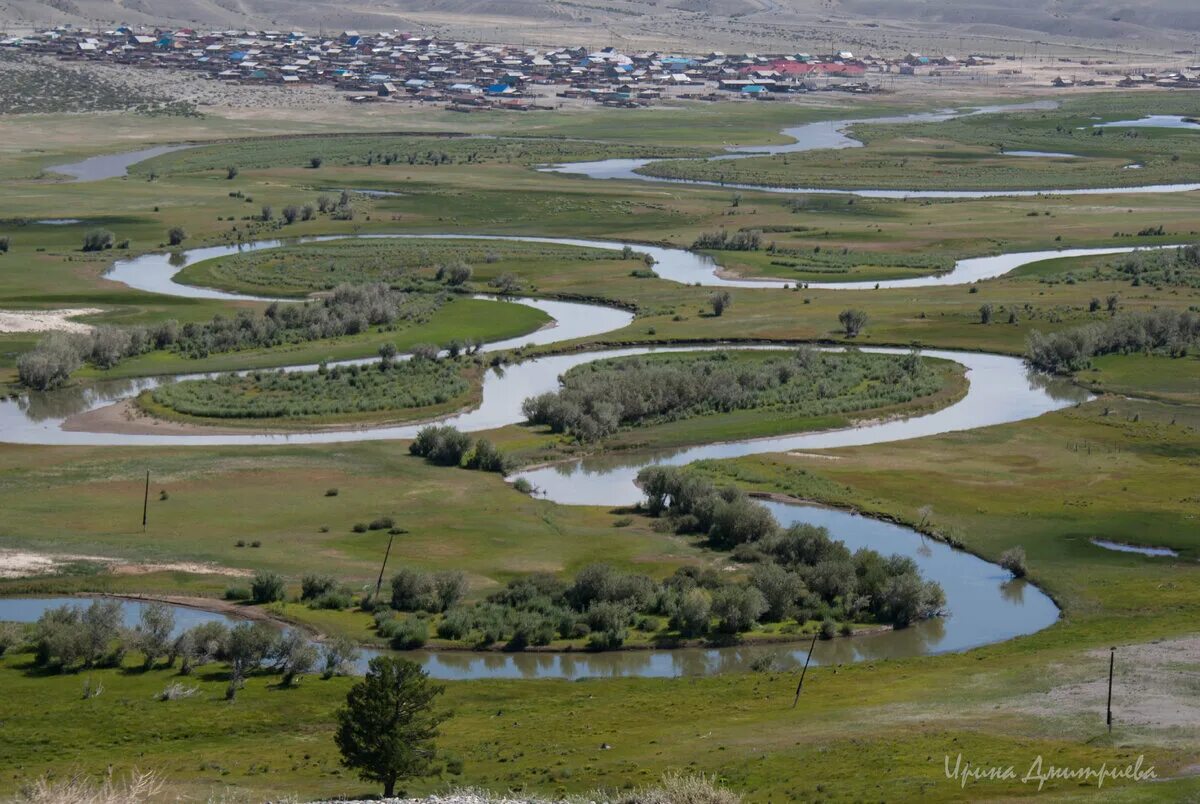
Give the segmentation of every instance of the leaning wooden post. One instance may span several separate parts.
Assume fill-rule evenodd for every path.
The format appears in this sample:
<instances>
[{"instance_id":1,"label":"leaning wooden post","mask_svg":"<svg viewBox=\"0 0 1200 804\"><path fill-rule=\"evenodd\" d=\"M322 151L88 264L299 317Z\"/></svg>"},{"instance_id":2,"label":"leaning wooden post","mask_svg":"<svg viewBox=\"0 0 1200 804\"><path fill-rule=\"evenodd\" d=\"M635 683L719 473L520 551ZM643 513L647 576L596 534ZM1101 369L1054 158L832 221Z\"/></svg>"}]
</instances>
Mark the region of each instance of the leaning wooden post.
<instances>
[{"instance_id":1,"label":"leaning wooden post","mask_svg":"<svg viewBox=\"0 0 1200 804\"><path fill-rule=\"evenodd\" d=\"M1110 648L1110 666L1108 684L1107 711L1106 719L1108 731L1111 733L1112 727L1112 698L1113 680L1115 660L1115 646Z\"/></svg>"},{"instance_id":2,"label":"leaning wooden post","mask_svg":"<svg viewBox=\"0 0 1200 804\"><path fill-rule=\"evenodd\" d=\"M143 517L142 524L144 533L147 526L148 502L148 498L150 479L150 473L147 469L146 475L143 510Z\"/></svg>"},{"instance_id":3,"label":"leaning wooden post","mask_svg":"<svg viewBox=\"0 0 1200 804\"><path fill-rule=\"evenodd\" d=\"M792 709L796 707L803 683L815 646L819 633L819 629L814 635L810 647L795 694Z\"/></svg>"},{"instance_id":4,"label":"leaning wooden post","mask_svg":"<svg viewBox=\"0 0 1200 804\"><path fill-rule=\"evenodd\" d=\"M395 534L389 534L389 542L385 554L377 582L372 600L373 603L377 602L380 593L383 577Z\"/></svg>"}]
</instances>

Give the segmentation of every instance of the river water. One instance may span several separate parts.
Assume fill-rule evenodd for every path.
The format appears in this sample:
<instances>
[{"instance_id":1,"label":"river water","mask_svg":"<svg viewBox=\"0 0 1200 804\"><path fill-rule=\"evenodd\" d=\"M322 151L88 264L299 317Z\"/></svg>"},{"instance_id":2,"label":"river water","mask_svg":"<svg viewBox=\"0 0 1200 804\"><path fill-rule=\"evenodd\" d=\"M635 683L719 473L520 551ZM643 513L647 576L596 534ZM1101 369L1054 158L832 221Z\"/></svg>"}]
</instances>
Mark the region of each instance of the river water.
<instances>
[{"instance_id":1,"label":"river water","mask_svg":"<svg viewBox=\"0 0 1200 804\"><path fill-rule=\"evenodd\" d=\"M577 461L521 473L546 498L562 504L624 506L641 498L632 481L641 467L655 463L680 465L699 460L793 450L887 442L1020 420L1082 401L1088 395L1074 386L1030 372L1014 357L937 350L925 354L957 361L968 369L969 389L964 399L938 412L840 430ZM822 507L768 502L780 523L807 522L825 526L852 548L865 547L912 557L926 576L941 583L946 591L948 615L907 629L819 643L813 661L820 663L909 656L965 649L1038 631L1057 620L1058 609L1043 592L989 563L897 525ZM768 652L784 667L803 662L807 650L798 646L745 647L576 654L413 652L409 654L440 678L666 676L710 673L742 668ZM420 426L378 427L324 433L143 435L62 430L62 422L69 415L108 404L172 378L146 378L100 383L0 402L0 440L19 443L129 445L192 445L286 443L322 443L411 437ZM487 373L480 408L445 419L466 431L481 431L521 421L520 404L527 396L556 388L558 376L573 366L604 358L703 347L633 348L548 356ZM231 293L176 284L172 277L191 262L237 252L238 247L211 247L175 255L149 254L116 263L109 276L133 287L159 293L220 298L244 298ZM558 320L557 326L534 333L545 343L598 334L625 326L632 318L627 312L574 303L519 300L540 307ZM651 252L675 281L722 284L712 273L712 263L690 252L655 247ZM964 260L964 275L972 277L1065 252L1002 257L982 267ZM553 238L554 242L620 249L624 244ZM530 342L535 336L525 336L489 348ZM280 246L280 241L269 241L241 249Z\"/></svg>"},{"instance_id":2,"label":"river water","mask_svg":"<svg viewBox=\"0 0 1200 804\"><path fill-rule=\"evenodd\" d=\"M799 187L781 187L729 182L669 178L646 175L637 171L653 162L670 161L651 159L609 159L589 162L575 162L543 166L542 171L583 176L595 179L614 179L661 183L685 184L788 194L832 194L885 199L976 199L996 197L1025 197L1043 195L1094 195L1118 193L1153 193L1186 192L1200 189L1200 183L1193 182L1111 188L1077 188L1034 190L993 189L989 190L941 190ZM850 126L861 124L935 123L966 116L1011 111L1051 110L1058 107L1054 101L1040 101L1026 104L981 107L965 111L951 110L899 116L823 121L782 129L780 133L793 139L789 144L766 146L742 146L727 149L728 153L709 157L709 162L819 150L861 147L863 143L845 132ZM1035 152L1013 152L1019 154L1069 157L1071 154L1043 154ZM1149 121L1108 125L1152 125ZM1180 120L1175 127L1189 127Z\"/></svg>"}]
</instances>

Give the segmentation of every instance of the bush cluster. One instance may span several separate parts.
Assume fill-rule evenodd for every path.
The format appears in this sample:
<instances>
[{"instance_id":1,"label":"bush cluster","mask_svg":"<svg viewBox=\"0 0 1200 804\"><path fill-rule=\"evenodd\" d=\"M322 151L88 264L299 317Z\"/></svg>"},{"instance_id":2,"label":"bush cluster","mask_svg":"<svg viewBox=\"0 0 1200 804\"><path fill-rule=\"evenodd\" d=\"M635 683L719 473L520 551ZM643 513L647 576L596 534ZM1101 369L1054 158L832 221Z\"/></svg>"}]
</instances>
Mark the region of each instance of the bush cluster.
<instances>
[{"instance_id":1,"label":"bush cluster","mask_svg":"<svg viewBox=\"0 0 1200 804\"><path fill-rule=\"evenodd\" d=\"M1110 354L1163 354L1175 357L1185 356L1190 349L1200 344L1200 313L1162 308L1153 310L1122 313L1105 320L1047 334L1037 331L1031 332L1026 344L1026 360L1036 368L1058 374L1067 374L1087 368L1094 356Z\"/></svg>"},{"instance_id":2,"label":"bush cluster","mask_svg":"<svg viewBox=\"0 0 1200 804\"><path fill-rule=\"evenodd\" d=\"M770 612L779 613L798 606L808 614L821 613L852 622L865 616L900 627L936 614L944 604L944 592L937 583L923 581L913 560L897 555L886 557L873 550L861 549L852 554L844 544L833 540L826 529L804 524L781 529L767 510L736 488L719 488L703 478L680 468L659 466L643 469L637 479L646 494L649 512L668 518L676 532L703 534L715 548L734 550L735 558L756 563L752 576L762 582L758 587L768 601Z\"/></svg>"},{"instance_id":3,"label":"bush cluster","mask_svg":"<svg viewBox=\"0 0 1200 804\"><path fill-rule=\"evenodd\" d=\"M469 435L450 425L430 425L421 429L409 447L410 454L424 458L431 463L444 466L458 466L483 471L505 473L508 467L508 461L501 451L489 440L481 438L473 442Z\"/></svg>"},{"instance_id":4,"label":"bush cluster","mask_svg":"<svg viewBox=\"0 0 1200 804\"><path fill-rule=\"evenodd\" d=\"M19 378L27 386L42 391L60 384L85 361L103 370L114 366L123 359L156 350L171 350L187 358L203 358L211 354L250 348L264 348L357 334L376 326L393 326L399 322L423 322L448 299L441 294L411 294L392 290L384 284L357 286L340 286L324 300L299 304L272 304L261 314L243 310L232 318L219 314L207 323L180 324L172 319L150 327L98 327L87 334L51 333L18 359Z\"/></svg>"},{"instance_id":5,"label":"bush cluster","mask_svg":"<svg viewBox=\"0 0 1200 804\"><path fill-rule=\"evenodd\" d=\"M449 361L412 360L396 363L385 360L373 366L353 365L309 371L255 371L244 374L229 374L160 385L150 393L154 401L177 412L196 416L222 418L289 418L353 414L384 410L398 410L422 408L446 403L466 393L470 383L461 375L459 366Z\"/></svg>"},{"instance_id":6,"label":"bush cluster","mask_svg":"<svg viewBox=\"0 0 1200 804\"><path fill-rule=\"evenodd\" d=\"M624 427L650 425L703 415L749 409L785 410L804 417L836 414L902 403L937 392L942 383L941 375L913 354L900 358L856 352L836 353L804 349L788 355L756 355L731 351L601 360L571 369L561 379L561 390L526 399L522 410L530 423L549 426L553 432L567 433L584 442L599 440Z\"/></svg>"}]
</instances>

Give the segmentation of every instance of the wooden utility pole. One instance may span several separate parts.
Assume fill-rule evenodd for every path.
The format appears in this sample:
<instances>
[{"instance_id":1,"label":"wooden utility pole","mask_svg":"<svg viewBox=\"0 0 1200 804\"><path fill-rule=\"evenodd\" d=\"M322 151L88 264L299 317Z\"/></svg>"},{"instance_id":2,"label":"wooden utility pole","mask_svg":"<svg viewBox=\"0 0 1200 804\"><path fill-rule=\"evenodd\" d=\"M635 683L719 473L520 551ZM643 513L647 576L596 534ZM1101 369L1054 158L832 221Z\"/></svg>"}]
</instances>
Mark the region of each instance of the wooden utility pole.
<instances>
[{"instance_id":1,"label":"wooden utility pole","mask_svg":"<svg viewBox=\"0 0 1200 804\"><path fill-rule=\"evenodd\" d=\"M799 696L801 692L804 679L815 648L816 641L819 635L819 630L814 633L810 647L795 694L793 705L793 709L797 706Z\"/></svg>"},{"instance_id":2,"label":"wooden utility pole","mask_svg":"<svg viewBox=\"0 0 1200 804\"><path fill-rule=\"evenodd\" d=\"M144 494L143 515L142 521L143 531L145 532L147 526L148 504L148 498L150 479L150 473L147 469Z\"/></svg>"},{"instance_id":3,"label":"wooden utility pole","mask_svg":"<svg viewBox=\"0 0 1200 804\"><path fill-rule=\"evenodd\" d=\"M395 533L390 533L388 545L386 549L385 554L375 589L373 598L373 602L378 599L386 566L395 535ZM400 533L405 533L408 531L403 530L399 530Z\"/></svg>"},{"instance_id":4,"label":"wooden utility pole","mask_svg":"<svg viewBox=\"0 0 1200 804\"><path fill-rule=\"evenodd\" d=\"M1110 664L1108 684L1107 709L1106 719L1108 731L1111 733L1112 729L1112 698L1113 680L1115 660L1115 646L1110 648Z\"/></svg>"}]
</instances>

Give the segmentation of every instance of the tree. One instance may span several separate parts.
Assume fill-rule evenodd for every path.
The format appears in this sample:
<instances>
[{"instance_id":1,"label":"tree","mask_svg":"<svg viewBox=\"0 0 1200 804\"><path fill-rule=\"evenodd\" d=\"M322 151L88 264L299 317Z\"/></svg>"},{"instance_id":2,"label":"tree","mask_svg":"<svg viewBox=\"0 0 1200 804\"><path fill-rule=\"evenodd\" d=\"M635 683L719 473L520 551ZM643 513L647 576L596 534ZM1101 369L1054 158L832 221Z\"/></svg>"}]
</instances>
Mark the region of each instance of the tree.
<instances>
[{"instance_id":1,"label":"tree","mask_svg":"<svg viewBox=\"0 0 1200 804\"><path fill-rule=\"evenodd\" d=\"M300 215L300 209L295 205L288 205L283 208L282 214L286 224L294 224L297 219Z\"/></svg>"},{"instance_id":2,"label":"tree","mask_svg":"<svg viewBox=\"0 0 1200 804\"><path fill-rule=\"evenodd\" d=\"M158 601L147 604L141 611L139 624L135 628L135 646L144 655L144 668L150 670L157 659L167 654L171 647L171 636L175 626L175 616L170 606Z\"/></svg>"},{"instance_id":3,"label":"tree","mask_svg":"<svg viewBox=\"0 0 1200 804\"><path fill-rule=\"evenodd\" d=\"M263 205L261 209L261 219L264 221L270 221L273 217L274 214L273 207L269 205Z\"/></svg>"},{"instance_id":4,"label":"tree","mask_svg":"<svg viewBox=\"0 0 1200 804\"><path fill-rule=\"evenodd\" d=\"M226 168L226 174L227 180L232 180L238 176L239 172L238 166L231 165Z\"/></svg>"},{"instance_id":5,"label":"tree","mask_svg":"<svg viewBox=\"0 0 1200 804\"><path fill-rule=\"evenodd\" d=\"M169 246L177 246L183 243L183 241L187 239L188 235L185 229L181 226L174 226L169 229L167 234Z\"/></svg>"},{"instance_id":6,"label":"tree","mask_svg":"<svg viewBox=\"0 0 1200 804\"><path fill-rule=\"evenodd\" d=\"M696 636L704 633L709 625L711 607L709 595L704 589L693 588L683 594L670 618L669 625L683 636L687 637Z\"/></svg>"},{"instance_id":7,"label":"tree","mask_svg":"<svg viewBox=\"0 0 1200 804\"><path fill-rule=\"evenodd\" d=\"M768 621L781 621L789 615L796 601L805 590L804 584L797 574L789 572L777 563L759 563L752 569L750 577L751 583L763 596L767 605L765 616Z\"/></svg>"},{"instance_id":8,"label":"tree","mask_svg":"<svg viewBox=\"0 0 1200 804\"><path fill-rule=\"evenodd\" d=\"M310 157L310 165L312 169L317 169L321 167L323 163L323 157L319 156Z\"/></svg>"},{"instance_id":9,"label":"tree","mask_svg":"<svg viewBox=\"0 0 1200 804\"><path fill-rule=\"evenodd\" d=\"M709 300L714 316L720 317L727 308L731 305L732 301L731 294L727 291L719 291L711 294Z\"/></svg>"},{"instance_id":10,"label":"tree","mask_svg":"<svg viewBox=\"0 0 1200 804\"><path fill-rule=\"evenodd\" d=\"M761 592L756 587L728 586L719 590L713 595L712 612L718 619L718 630L727 634L734 634L750 630L769 607Z\"/></svg>"},{"instance_id":11,"label":"tree","mask_svg":"<svg viewBox=\"0 0 1200 804\"><path fill-rule=\"evenodd\" d=\"M990 303L986 303L980 306L979 311L981 324L986 325L990 324L993 317L994 309L993 305Z\"/></svg>"},{"instance_id":12,"label":"tree","mask_svg":"<svg viewBox=\"0 0 1200 804\"><path fill-rule=\"evenodd\" d=\"M355 643L346 636L338 636L330 639L322 645L322 660L323 666L322 677L327 679L337 675L347 675L352 671L354 662L358 660L360 653Z\"/></svg>"},{"instance_id":13,"label":"tree","mask_svg":"<svg viewBox=\"0 0 1200 804\"><path fill-rule=\"evenodd\" d=\"M120 601L110 600L95 600L81 615L83 654L85 664L91 666L101 661L108 653L114 642L122 635L122 610Z\"/></svg>"},{"instance_id":14,"label":"tree","mask_svg":"<svg viewBox=\"0 0 1200 804\"><path fill-rule=\"evenodd\" d=\"M839 314L838 319L847 337L852 338L857 337L868 322L868 316L865 311L851 308L844 310Z\"/></svg>"},{"instance_id":15,"label":"tree","mask_svg":"<svg viewBox=\"0 0 1200 804\"><path fill-rule=\"evenodd\" d=\"M356 770L362 779L383 784L385 797L394 796L396 781L430 774L436 751L434 741L438 734L438 726L448 715L433 710L434 699L444 692L444 686L431 683L427 674L414 662L382 655L371 660L365 678L351 688L344 707L338 712L335 739L345 767Z\"/></svg>"},{"instance_id":16,"label":"tree","mask_svg":"<svg viewBox=\"0 0 1200 804\"><path fill-rule=\"evenodd\" d=\"M231 672L230 682L226 692L226 699L233 701L245 678L251 670L258 668L276 644L275 630L265 623L241 623L230 630L223 646L221 657L229 663Z\"/></svg>"}]
</instances>

